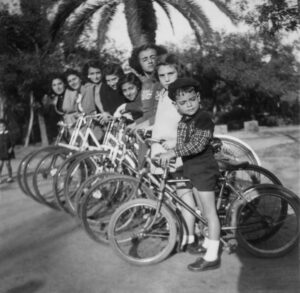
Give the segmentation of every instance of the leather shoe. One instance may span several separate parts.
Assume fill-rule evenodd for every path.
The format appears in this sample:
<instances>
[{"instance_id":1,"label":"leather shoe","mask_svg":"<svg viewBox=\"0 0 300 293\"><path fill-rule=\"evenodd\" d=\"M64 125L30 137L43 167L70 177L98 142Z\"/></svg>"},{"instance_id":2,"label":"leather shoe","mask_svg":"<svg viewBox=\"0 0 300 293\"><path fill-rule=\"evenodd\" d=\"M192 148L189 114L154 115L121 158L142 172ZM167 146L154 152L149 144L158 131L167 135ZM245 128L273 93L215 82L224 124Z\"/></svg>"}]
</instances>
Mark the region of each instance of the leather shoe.
<instances>
[{"instance_id":1,"label":"leather shoe","mask_svg":"<svg viewBox=\"0 0 300 293\"><path fill-rule=\"evenodd\" d=\"M194 255L198 254L202 254L206 253L206 247L205 249L202 245L198 244L198 245L194 243L190 244L187 244L185 248L185 251L189 253Z\"/></svg>"},{"instance_id":2,"label":"leather shoe","mask_svg":"<svg viewBox=\"0 0 300 293\"><path fill-rule=\"evenodd\" d=\"M188 265L188 269L191 271L202 271L211 270L219 268L221 263L220 258L219 258L214 261L207 261L200 257L195 262Z\"/></svg>"}]
</instances>

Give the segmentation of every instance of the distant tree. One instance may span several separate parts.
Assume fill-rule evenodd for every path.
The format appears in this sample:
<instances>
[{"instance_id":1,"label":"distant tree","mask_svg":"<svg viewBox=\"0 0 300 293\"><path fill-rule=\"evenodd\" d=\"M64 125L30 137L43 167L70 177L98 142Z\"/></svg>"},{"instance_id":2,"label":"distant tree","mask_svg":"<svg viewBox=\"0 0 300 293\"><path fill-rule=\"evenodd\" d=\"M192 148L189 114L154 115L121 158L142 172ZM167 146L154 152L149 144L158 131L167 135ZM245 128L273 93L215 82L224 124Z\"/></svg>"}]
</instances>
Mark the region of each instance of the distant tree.
<instances>
[{"instance_id":1,"label":"distant tree","mask_svg":"<svg viewBox=\"0 0 300 293\"><path fill-rule=\"evenodd\" d=\"M254 12L247 14L246 18L246 22L251 25L259 29L259 32L264 36L269 36L273 37L278 33L284 31L294 31L300 28L300 0L268 0L263 3L256 6Z\"/></svg>"},{"instance_id":2,"label":"distant tree","mask_svg":"<svg viewBox=\"0 0 300 293\"><path fill-rule=\"evenodd\" d=\"M210 110L221 111L228 110L234 108L244 109L243 113L245 113L249 116L240 117L240 119L258 119L263 112L278 115L280 98L289 91L296 91L300 89L299 80L298 64L292 52L293 46L282 46L278 40L271 45L265 48L256 35L233 35L223 36L216 34L214 40L203 44L205 54L202 56L196 52L192 48L181 54L186 64L195 64L193 69L195 77L201 82L202 88L202 97L205 104ZM266 61L266 55L270 58Z\"/></svg>"}]
</instances>

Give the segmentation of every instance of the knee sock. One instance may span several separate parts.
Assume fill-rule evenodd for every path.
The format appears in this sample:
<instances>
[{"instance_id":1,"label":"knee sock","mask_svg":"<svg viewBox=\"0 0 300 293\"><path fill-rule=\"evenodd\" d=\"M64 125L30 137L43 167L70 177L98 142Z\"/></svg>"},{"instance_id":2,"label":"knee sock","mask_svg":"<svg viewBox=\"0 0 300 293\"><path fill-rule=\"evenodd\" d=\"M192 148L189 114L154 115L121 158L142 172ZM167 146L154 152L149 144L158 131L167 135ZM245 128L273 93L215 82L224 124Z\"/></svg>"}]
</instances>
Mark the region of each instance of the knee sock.
<instances>
[{"instance_id":1,"label":"knee sock","mask_svg":"<svg viewBox=\"0 0 300 293\"><path fill-rule=\"evenodd\" d=\"M195 236L193 235L183 235L182 242L183 245L188 244L194 243L195 239Z\"/></svg>"},{"instance_id":2,"label":"knee sock","mask_svg":"<svg viewBox=\"0 0 300 293\"><path fill-rule=\"evenodd\" d=\"M207 261L214 261L218 258L218 254L220 241L218 240L214 240L208 239L208 243L207 250L203 258Z\"/></svg>"},{"instance_id":3,"label":"knee sock","mask_svg":"<svg viewBox=\"0 0 300 293\"><path fill-rule=\"evenodd\" d=\"M209 239L206 237L205 236L203 243L202 242L202 247L206 248L207 250L208 244Z\"/></svg>"}]
</instances>

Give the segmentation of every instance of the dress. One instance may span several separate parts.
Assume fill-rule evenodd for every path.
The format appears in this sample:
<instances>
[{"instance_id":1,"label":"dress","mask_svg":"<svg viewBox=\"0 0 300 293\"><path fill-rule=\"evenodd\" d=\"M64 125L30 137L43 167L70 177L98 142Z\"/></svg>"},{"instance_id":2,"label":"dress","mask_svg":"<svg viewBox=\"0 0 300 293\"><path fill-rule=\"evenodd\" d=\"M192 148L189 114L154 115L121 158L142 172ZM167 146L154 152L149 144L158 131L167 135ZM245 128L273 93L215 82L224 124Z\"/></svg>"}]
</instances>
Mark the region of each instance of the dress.
<instances>
[{"instance_id":1,"label":"dress","mask_svg":"<svg viewBox=\"0 0 300 293\"><path fill-rule=\"evenodd\" d=\"M199 109L192 117L184 116L178 124L177 139L177 143L175 149L174 149L176 156L181 156L183 161L183 176L190 179L194 187L195 187L200 191L214 191L219 173L218 165L214 157L213 150L210 142L213 136L214 128L214 124L209 114Z\"/></svg>"},{"instance_id":2,"label":"dress","mask_svg":"<svg viewBox=\"0 0 300 293\"><path fill-rule=\"evenodd\" d=\"M8 130L6 130L0 133L0 159L1 161L5 160L9 160L15 158L15 155L13 149L10 153L9 150L12 146L13 147L11 138Z\"/></svg>"},{"instance_id":3,"label":"dress","mask_svg":"<svg viewBox=\"0 0 300 293\"><path fill-rule=\"evenodd\" d=\"M177 130L178 124L182 116L178 112L172 101L168 96L168 92L166 89L162 89L159 93L159 98L154 123L152 130L152 138L160 140L162 139L168 141L170 148L175 147L177 139ZM156 143L151 145L151 157L153 157L157 154L161 153L165 153L167 151L160 143ZM176 165L175 163L175 168L179 168L182 164L181 158L177 158ZM152 169L152 167L151 172L157 174L162 172L161 168Z\"/></svg>"}]
</instances>

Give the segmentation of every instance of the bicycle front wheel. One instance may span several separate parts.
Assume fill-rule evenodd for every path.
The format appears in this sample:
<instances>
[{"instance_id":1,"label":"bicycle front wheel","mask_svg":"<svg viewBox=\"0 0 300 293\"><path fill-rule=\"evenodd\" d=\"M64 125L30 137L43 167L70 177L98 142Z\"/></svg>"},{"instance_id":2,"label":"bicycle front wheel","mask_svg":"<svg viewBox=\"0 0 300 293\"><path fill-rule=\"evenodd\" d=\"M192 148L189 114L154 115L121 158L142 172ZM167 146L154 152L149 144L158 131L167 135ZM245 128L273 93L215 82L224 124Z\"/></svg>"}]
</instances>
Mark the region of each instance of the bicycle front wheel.
<instances>
[{"instance_id":1,"label":"bicycle front wheel","mask_svg":"<svg viewBox=\"0 0 300 293\"><path fill-rule=\"evenodd\" d=\"M237 215L237 238L242 247L254 255L260 257L272 258L282 256L292 249L299 242L299 199L289 190L281 186L271 186L266 184L250 189L245 196L250 200L239 207Z\"/></svg>"},{"instance_id":2,"label":"bicycle front wheel","mask_svg":"<svg viewBox=\"0 0 300 293\"><path fill-rule=\"evenodd\" d=\"M135 199L124 204L112 215L108 230L109 240L116 254L129 263L140 266L154 264L162 261L168 257L176 245L177 237L177 230L175 218L168 208L164 204L158 212L157 202L149 199Z\"/></svg>"},{"instance_id":3,"label":"bicycle front wheel","mask_svg":"<svg viewBox=\"0 0 300 293\"><path fill-rule=\"evenodd\" d=\"M121 175L115 176L110 176L104 179L93 186L82 199L79 210L81 223L84 229L91 238L99 243L108 244L107 230L109 221L111 216L117 208L125 202L133 198L141 197L144 198L153 198L154 196L151 190L149 189L136 178L131 176Z\"/></svg>"}]
</instances>

